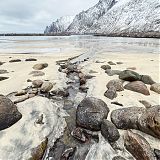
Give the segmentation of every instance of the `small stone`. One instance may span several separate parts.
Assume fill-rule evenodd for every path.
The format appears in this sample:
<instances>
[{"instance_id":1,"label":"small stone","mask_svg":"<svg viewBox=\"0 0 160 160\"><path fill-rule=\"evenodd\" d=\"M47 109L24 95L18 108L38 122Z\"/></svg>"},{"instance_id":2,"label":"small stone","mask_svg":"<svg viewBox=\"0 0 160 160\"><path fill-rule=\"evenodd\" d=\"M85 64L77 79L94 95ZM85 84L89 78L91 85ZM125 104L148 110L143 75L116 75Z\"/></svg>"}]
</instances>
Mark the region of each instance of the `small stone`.
<instances>
[{"instance_id":1,"label":"small stone","mask_svg":"<svg viewBox=\"0 0 160 160\"><path fill-rule=\"evenodd\" d=\"M44 82L41 87L41 91L44 92L48 92L53 88L53 84L50 82Z\"/></svg>"},{"instance_id":2,"label":"small stone","mask_svg":"<svg viewBox=\"0 0 160 160\"><path fill-rule=\"evenodd\" d=\"M0 77L0 81L2 81L8 79L10 77Z\"/></svg>"},{"instance_id":3,"label":"small stone","mask_svg":"<svg viewBox=\"0 0 160 160\"><path fill-rule=\"evenodd\" d=\"M5 74L9 72L6 70L0 70L0 74Z\"/></svg>"},{"instance_id":4,"label":"small stone","mask_svg":"<svg viewBox=\"0 0 160 160\"><path fill-rule=\"evenodd\" d=\"M33 86L37 88L41 87L43 83L43 81L41 80L36 80L32 81Z\"/></svg>"},{"instance_id":5,"label":"small stone","mask_svg":"<svg viewBox=\"0 0 160 160\"><path fill-rule=\"evenodd\" d=\"M119 75L120 75L121 71L117 70L106 69L105 72L105 74L106 72L108 76Z\"/></svg>"},{"instance_id":6,"label":"small stone","mask_svg":"<svg viewBox=\"0 0 160 160\"><path fill-rule=\"evenodd\" d=\"M115 102L111 102L111 104L120 105L118 106L122 106L124 105L116 101Z\"/></svg>"},{"instance_id":7,"label":"small stone","mask_svg":"<svg viewBox=\"0 0 160 160\"><path fill-rule=\"evenodd\" d=\"M44 124L43 119L43 114L41 114L38 118L35 123L38 124Z\"/></svg>"},{"instance_id":8,"label":"small stone","mask_svg":"<svg viewBox=\"0 0 160 160\"><path fill-rule=\"evenodd\" d=\"M155 83L155 81L148 75L141 75L141 80L143 83L151 85Z\"/></svg>"},{"instance_id":9,"label":"small stone","mask_svg":"<svg viewBox=\"0 0 160 160\"><path fill-rule=\"evenodd\" d=\"M160 94L160 83L155 83L151 85L150 90L155 92L159 94Z\"/></svg>"},{"instance_id":10,"label":"small stone","mask_svg":"<svg viewBox=\"0 0 160 160\"><path fill-rule=\"evenodd\" d=\"M5 63L0 61L0 66L4 64Z\"/></svg>"},{"instance_id":11,"label":"small stone","mask_svg":"<svg viewBox=\"0 0 160 160\"><path fill-rule=\"evenodd\" d=\"M118 79L113 79L115 80L110 80L106 86L109 90L110 87L115 87L116 89L116 91L123 91L124 90L123 85L123 81Z\"/></svg>"},{"instance_id":12,"label":"small stone","mask_svg":"<svg viewBox=\"0 0 160 160\"><path fill-rule=\"evenodd\" d=\"M108 64L111 65L115 65L117 64L111 61L109 61Z\"/></svg>"},{"instance_id":13,"label":"small stone","mask_svg":"<svg viewBox=\"0 0 160 160\"><path fill-rule=\"evenodd\" d=\"M14 101L14 104L20 103L28 99L30 97L27 95Z\"/></svg>"},{"instance_id":14,"label":"small stone","mask_svg":"<svg viewBox=\"0 0 160 160\"><path fill-rule=\"evenodd\" d=\"M29 59L25 59L25 61L37 61L37 59L33 58L27 58Z\"/></svg>"},{"instance_id":15,"label":"small stone","mask_svg":"<svg viewBox=\"0 0 160 160\"><path fill-rule=\"evenodd\" d=\"M37 70L41 70L49 66L48 65L47 63L38 63L40 64L35 64L33 67L33 69Z\"/></svg>"},{"instance_id":16,"label":"small stone","mask_svg":"<svg viewBox=\"0 0 160 160\"><path fill-rule=\"evenodd\" d=\"M20 96L28 94L27 93L27 91L26 90L22 90L22 91L16 93L15 96Z\"/></svg>"},{"instance_id":17,"label":"small stone","mask_svg":"<svg viewBox=\"0 0 160 160\"><path fill-rule=\"evenodd\" d=\"M128 67L127 70L136 70L138 68L134 67Z\"/></svg>"},{"instance_id":18,"label":"small stone","mask_svg":"<svg viewBox=\"0 0 160 160\"><path fill-rule=\"evenodd\" d=\"M109 121L105 119L102 121L101 128L101 133L105 139L109 141L109 142L113 142L117 141L120 137L119 131L118 130L114 124Z\"/></svg>"},{"instance_id":19,"label":"small stone","mask_svg":"<svg viewBox=\"0 0 160 160\"><path fill-rule=\"evenodd\" d=\"M93 71L95 70L90 70L89 72L90 74L99 73L95 71Z\"/></svg>"},{"instance_id":20,"label":"small stone","mask_svg":"<svg viewBox=\"0 0 160 160\"><path fill-rule=\"evenodd\" d=\"M105 70L110 69L111 69L111 66L107 65L102 65L101 68Z\"/></svg>"},{"instance_id":21,"label":"small stone","mask_svg":"<svg viewBox=\"0 0 160 160\"><path fill-rule=\"evenodd\" d=\"M21 60L19 59L14 59L9 61L10 63L17 62L21 62Z\"/></svg>"},{"instance_id":22,"label":"small stone","mask_svg":"<svg viewBox=\"0 0 160 160\"><path fill-rule=\"evenodd\" d=\"M33 75L35 77L40 76L44 76L46 74L44 72L40 71L33 71L29 73L29 75Z\"/></svg>"},{"instance_id":23,"label":"small stone","mask_svg":"<svg viewBox=\"0 0 160 160\"><path fill-rule=\"evenodd\" d=\"M139 81L133 81L135 82L131 82L125 85L124 87L125 89L140 93L146 95L150 95L149 90L148 91L147 87L143 82Z\"/></svg>"},{"instance_id":24,"label":"small stone","mask_svg":"<svg viewBox=\"0 0 160 160\"><path fill-rule=\"evenodd\" d=\"M116 88L113 86L111 86L104 94L104 96L112 100L117 97Z\"/></svg>"}]
</instances>

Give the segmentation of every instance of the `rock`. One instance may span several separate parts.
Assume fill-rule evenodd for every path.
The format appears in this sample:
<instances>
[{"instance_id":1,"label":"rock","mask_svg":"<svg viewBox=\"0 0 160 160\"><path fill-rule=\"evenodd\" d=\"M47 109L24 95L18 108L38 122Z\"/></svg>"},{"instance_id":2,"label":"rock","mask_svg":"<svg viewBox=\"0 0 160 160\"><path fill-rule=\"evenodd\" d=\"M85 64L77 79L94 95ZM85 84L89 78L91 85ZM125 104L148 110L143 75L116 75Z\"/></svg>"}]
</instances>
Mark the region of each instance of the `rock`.
<instances>
[{"instance_id":1,"label":"rock","mask_svg":"<svg viewBox=\"0 0 160 160\"><path fill-rule=\"evenodd\" d=\"M29 59L25 59L25 61L37 61L37 59L33 58L27 58Z\"/></svg>"},{"instance_id":2,"label":"rock","mask_svg":"<svg viewBox=\"0 0 160 160\"><path fill-rule=\"evenodd\" d=\"M105 70L105 74L106 73L109 75L107 76L120 75L121 71L117 70L114 70L109 69Z\"/></svg>"},{"instance_id":3,"label":"rock","mask_svg":"<svg viewBox=\"0 0 160 160\"><path fill-rule=\"evenodd\" d=\"M130 107L128 108L123 108L115 110L112 111L111 116L111 120L114 125L119 129L138 129L137 122L138 124L138 118L145 112L145 108L139 107Z\"/></svg>"},{"instance_id":4,"label":"rock","mask_svg":"<svg viewBox=\"0 0 160 160\"><path fill-rule=\"evenodd\" d=\"M160 160L160 150L156 149L154 149L154 152L156 156L157 160Z\"/></svg>"},{"instance_id":5,"label":"rock","mask_svg":"<svg viewBox=\"0 0 160 160\"><path fill-rule=\"evenodd\" d=\"M10 63L17 62L21 62L21 60L19 59L14 59L9 61Z\"/></svg>"},{"instance_id":6,"label":"rock","mask_svg":"<svg viewBox=\"0 0 160 160\"><path fill-rule=\"evenodd\" d=\"M30 97L27 95L23 97L15 100L14 103L15 104L20 103L28 99Z\"/></svg>"},{"instance_id":7,"label":"rock","mask_svg":"<svg viewBox=\"0 0 160 160\"><path fill-rule=\"evenodd\" d=\"M71 64L69 64L67 68L67 73L69 74L70 73L77 72L77 65Z\"/></svg>"},{"instance_id":8,"label":"rock","mask_svg":"<svg viewBox=\"0 0 160 160\"><path fill-rule=\"evenodd\" d=\"M95 70L90 70L89 72L90 74L99 73L95 71L93 71Z\"/></svg>"},{"instance_id":9,"label":"rock","mask_svg":"<svg viewBox=\"0 0 160 160\"><path fill-rule=\"evenodd\" d=\"M32 82L32 80L28 79L27 78L27 82Z\"/></svg>"},{"instance_id":10,"label":"rock","mask_svg":"<svg viewBox=\"0 0 160 160\"><path fill-rule=\"evenodd\" d=\"M78 105L76 113L76 122L78 126L91 130L100 130L101 126L101 123L103 119L107 118L109 112L109 108L108 108L106 103L100 99L99 99L92 97L87 97Z\"/></svg>"},{"instance_id":11,"label":"rock","mask_svg":"<svg viewBox=\"0 0 160 160\"><path fill-rule=\"evenodd\" d=\"M0 66L4 64L5 63L0 61Z\"/></svg>"},{"instance_id":12,"label":"rock","mask_svg":"<svg viewBox=\"0 0 160 160\"><path fill-rule=\"evenodd\" d=\"M143 82L139 81L133 81L135 82L131 82L125 85L124 87L125 89L140 93L146 95L150 95L149 90L148 91L147 87Z\"/></svg>"},{"instance_id":13,"label":"rock","mask_svg":"<svg viewBox=\"0 0 160 160\"><path fill-rule=\"evenodd\" d=\"M101 133L105 139L109 141L109 142L113 142L117 141L120 137L119 131L118 130L114 124L109 121L105 119L102 121L101 128Z\"/></svg>"},{"instance_id":14,"label":"rock","mask_svg":"<svg viewBox=\"0 0 160 160\"><path fill-rule=\"evenodd\" d=\"M53 84L50 82L44 82L41 87L41 91L44 92L48 92L53 88Z\"/></svg>"},{"instance_id":15,"label":"rock","mask_svg":"<svg viewBox=\"0 0 160 160\"><path fill-rule=\"evenodd\" d=\"M123 81L118 79L113 79L115 80L110 80L108 83L106 87L109 89L111 87L115 87L116 89L116 91L123 91L124 90L123 85Z\"/></svg>"},{"instance_id":16,"label":"rock","mask_svg":"<svg viewBox=\"0 0 160 160\"><path fill-rule=\"evenodd\" d=\"M111 69L111 66L107 65L102 65L101 68L105 70L110 69Z\"/></svg>"},{"instance_id":17,"label":"rock","mask_svg":"<svg viewBox=\"0 0 160 160\"><path fill-rule=\"evenodd\" d=\"M115 102L111 102L111 104L120 105L118 106L122 106L124 105L116 101Z\"/></svg>"},{"instance_id":18,"label":"rock","mask_svg":"<svg viewBox=\"0 0 160 160\"><path fill-rule=\"evenodd\" d=\"M138 126L139 130L151 135L155 137L160 139L160 106L152 106L152 107L147 109L146 112L145 112L139 117L138 121L137 125L138 123Z\"/></svg>"},{"instance_id":19,"label":"rock","mask_svg":"<svg viewBox=\"0 0 160 160\"><path fill-rule=\"evenodd\" d=\"M112 100L117 97L116 88L113 86L111 86L104 94L104 96Z\"/></svg>"},{"instance_id":20,"label":"rock","mask_svg":"<svg viewBox=\"0 0 160 160\"><path fill-rule=\"evenodd\" d=\"M15 96L20 96L28 94L27 93L27 91L26 90L22 90L22 91L16 93Z\"/></svg>"},{"instance_id":21,"label":"rock","mask_svg":"<svg viewBox=\"0 0 160 160\"><path fill-rule=\"evenodd\" d=\"M48 65L47 63L38 63L40 64L35 64L33 67L33 69L37 70L41 70L49 66Z\"/></svg>"},{"instance_id":22,"label":"rock","mask_svg":"<svg viewBox=\"0 0 160 160\"><path fill-rule=\"evenodd\" d=\"M151 85L150 90L155 92L159 94L160 94L160 83L155 83Z\"/></svg>"},{"instance_id":23,"label":"rock","mask_svg":"<svg viewBox=\"0 0 160 160\"><path fill-rule=\"evenodd\" d=\"M30 160L41 160L42 159L45 152L47 148L48 141L47 137L40 145L33 149L31 154L31 158L28 159Z\"/></svg>"},{"instance_id":24,"label":"rock","mask_svg":"<svg viewBox=\"0 0 160 160\"><path fill-rule=\"evenodd\" d=\"M29 73L29 75L33 75L35 77L40 76L44 76L46 74L44 72L40 71L33 71Z\"/></svg>"},{"instance_id":25,"label":"rock","mask_svg":"<svg viewBox=\"0 0 160 160\"><path fill-rule=\"evenodd\" d=\"M151 85L155 83L155 81L153 81L153 79L148 75L141 75L141 79L140 79L143 83Z\"/></svg>"},{"instance_id":26,"label":"rock","mask_svg":"<svg viewBox=\"0 0 160 160\"><path fill-rule=\"evenodd\" d=\"M38 124L44 124L43 119L43 114L41 114L38 118L35 123Z\"/></svg>"},{"instance_id":27,"label":"rock","mask_svg":"<svg viewBox=\"0 0 160 160\"><path fill-rule=\"evenodd\" d=\"M82 78L80 78L80 86L86 84L86 78L84 77Z\"/></svg>"},{"instance_id":28,"label":"rock","mask_svg":"<svg viewBox=\"0 0 160 160\"><path fill-rule=\"evenodd\" d=\"M115 65L117 64L111 61L109 61L108 64L111 65Z\"/></svg>"},{"instance_id":29,"label":"rock","mask_svg":"<svg viewBox=\"0 0 160 160\"><path fill-rule=\"evenodd\" d=\"M2 95L0 95L0 130L3 130L10 127L20 120L22 117L22 115L18 110L16 106L11 100L6 97Z\"/></svg>"},{"instance_id":30,"label":"rock","mask_svg":"<svg viewBox=\"0 0 160 160\"><path fill-rule=\"evenodd\" d=\"M0 77L0 81L2 81L8 79L10 77Z\"/></svg>"},{"instance_id":31,"label":"rock","mask_svg":"<svg viewBox=\"0 0 160 160\"><path fill-rule=\"evenodd\" d=\"M124 138L124 144L127 150L134 156L136 160L156 160L155 156L149 144L146 140L146 139L141 136L130 131L127 131L127 132Z\"/></svg>"},{"instance_id":32,"label":"rock","mask_svg":"<svg viewBox=\"0 0 160 160\"><path fill-rule=\"evenodd\" d=\"M117 156L112 159L113 160L126 160L126 159L120 156Z\"/></svg>"},{"instance_id":33,"label":"rock","mask_svg":"<svg viewBox=\"0 0 160 160\"><path fill-rule=\"evenodd\" d=\"M41 87L43 83L43 81L41 80L36 80L32 81L33 86L37 88Z\"/></svg>"},{"instance_id":34,"label":"rock","mask_svg":"<svg viewBox=\"0 0 160 160\"><path fill-rule=\"evenodd\" d=\"M136 67L128 67L127 70L136 70Z\"/></svg>"},{"instance_id":35,"label":"rock","mask_svg":"<svg viewBox=\"0 0 160 160\"><path fill-rule=\"evenodd\" d=\"M123 64L123 62L115 62L118 64Z\"/></svg>"},{"instance_id":36,"label":"rock","mask_svg":"<svg viewBox=\"0 0 160 160\"><path fill-rule=\"evenodd\" d=\"M98 60L94 63L105 63L105 61L100 61Z\"/></svg>"},{"instance_id":37,"label":"rock","mask_svg":"<svg viewBox=\"0 0 160 160\"><path fill-rule=\"evenodd\" d=\"M144 100L143 100L138 101L146 107L146 109L147 109L152 107L150 103Z\"/></svg>"},{"instance_id":38,"label":"rock","mask_svg":"<svg viewBox=\"0 0 160 160\"><path fill-rule=\"evenodd\" d=\"M127 81L132 81L130 82L134 81L137 81L141 79L141 76L136 72L129 70L126 70L122 71L119 75L119 79L121 79Z\"/></svg>"},{"instance_id":39,"label":"rock","mask_svg":"<svg viewBox=\"0 0 160 160\"><path fill-rule=\"evenodd\" d=\"M81 128L75 128L71 133L72 136L80 141L84 143L88 140L87 139L83 132L83 129Z\"/></svg>"},{"instance_id":40,"label":"rock","mask_svg":"<svg viewBox=\"0 0 160 160\"><path fill-rule=\"evenodd\" d=\"M68 93L67 89L59 89L51 91L51 93L54 97L55 96L68 97L69 95L69 91Z\"/></svg>"},{"instance_id":41,"label":"rock","mask_svg":"<svg viewBox=\"0 0 160 160\"><path fill-rule=\"evenodd\" d=\"M9 72L6 70L0 70L0 74L5 74Z\"/></svg>"}]
</instances>

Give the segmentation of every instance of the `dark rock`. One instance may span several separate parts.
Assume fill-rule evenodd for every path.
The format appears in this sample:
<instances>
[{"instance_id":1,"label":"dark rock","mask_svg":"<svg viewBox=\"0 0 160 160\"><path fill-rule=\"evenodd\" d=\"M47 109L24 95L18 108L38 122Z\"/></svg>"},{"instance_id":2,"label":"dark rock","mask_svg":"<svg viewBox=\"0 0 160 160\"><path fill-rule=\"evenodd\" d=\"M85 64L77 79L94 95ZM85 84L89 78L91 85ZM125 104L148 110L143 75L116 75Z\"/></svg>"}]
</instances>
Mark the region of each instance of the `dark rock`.
<instances>
[{"instance_id":1,"label":"dark rock","mask_svg":"<svg viewBox=\"0 0 160 160\"><path fill-rule=\"evenodd\" d=\"M11 100L6 97L2 95L0 95L0 130L2 130L10 127L20 120L22 117L22 115L18 110L16 106Z\"/></svg>"},{"instance_id":2,"label":"dark rock","mask_svg":"<svg viewBox=\"0 0 160 160\"><path fill-rule=\"evenodd\" d=\"M116 91L123 91L124 90L123 85L123 81L118 79L114 79L116 80L110 80L106 86L109 90L110 87L115 87L116 89Z\"/></svg>"},{"instance_id":3,"label":"dark rock","mask_svg":"<svg viewBox=\"0 0 160 160\"><path fill-rule=\"evenodd\" d=\"M115 65L117 64L111 61L109 61L108 64L111 65Z\"/></svg>"},{"instance_id":4,"label":"dark rock","mask_svg":"<svg viewBox=\"0 0 160 160\"><path fill-rule=\"evenodd\" d=\"M111 102L111 104L120 105L118 106L122 106L124 105L116 101L115 102Z\"/></svg>"},{"instance_id":5,"label":"dark rock","mask_svg":"<svg viewBox=\"0 0 160 160\"><path fill-rule=\"evenodd\" d=\"M40 64L35 64L33 67L33 69L37 70L41 70L49 66L48 65L47 63L38 63Z\"/></svg>"},{"instance_id":6,"label":"dark rock","mask_svg":"<svg viewBox=\"0 0 160 160\"><path fill-rule=\"evenodd\" d=\"M128 67L127 70L136 70L136 67Z\"/></svg>"},{"instance_id":7,"label":"dark rock","mask_svg":"<svg viewBox=\"0 0 160 160\"><path fill-rule=\"evenodd\" d=\"M152 107L150 103L144 100L143 100L138 101L146 107L146 109L147 109Z\"/></svg>"},{"instance_id":8,"label":"dark rock","mask_svg":"<svg viewBox=\"0 0 160 160\"><path fill-rule=\"evenodd\" d=\"M41 144L32 150L31 157L29 160L41 160L42 159L45 152L47 148L48 141L47 137Z\"/></svg>"},{"instance_id":9,"label":"dark rock","mask_svg":"<svg viewBox=\"0 0 160 160\"><path fill-rule=\"evenodd\" d=\"M145 108L139 107L130 107L128 108L123 108L115 110L112 111L111 115L111 119L112 123L114 123L117 128L120 129L138 129L137 122L138 124L138 118L145 112Z\"/></svg>"},{"instance_id":10,"label":"dark rock","mask_svg":"<svg viewBox=\"0 0 160 160\"><path fill-rule=\"evenodd\" d=\"M41 87L43 83L43 81L41 80L36 80L32 81L33 86L37 88Z\"/></svg>"},{"instance_id":11,"label":"dark rock","mask_svg":"<svg viewBox=\"0 0 160 160\"><path fill-rule=\"evenodd\" d=\"M53 88L53 84L50 82L44 82L41 87L41 91L44 92L48 92Z\"/></svg>"},{"instance_id":12,"label":"dark rock","mask_svg":"<svg viewBox=\"0 0 160 160\"><path fill-rule=\"evenodd\" d=\"M27 78L27 82L32 82L32 80L28 79Z\"/></svg>"},{"instance_id":13,"label":"dark rock","mask_svg":"<svg viewBox=\"0 0 160 160\"><path fill-rule=\"evenodd\" d=\"M82 85L86 84L86 77L85 79L84 77L80 79L80 85Z\"/></svg>"},{"instance_id":14,"label":"dark rock","mask_svg":"<svg viewBox=\"0 0 160 160\"><path fill-rule=\"evenodd\" d=\"M10 63L17 62L21 62L21 60L19 59L14 59L9 61Z\"/></svg>"},{"instance_id":15,"label":"dark rock","mask_svg":"<svg viewBox=\"0 0 160 160\"><path fill-rule=\"evenodd\" d=\"M111 66L107 65L102 65L101 68L105 70L110 69L111 69Z\"/></svg>"},{"instance_id":16,"label":"dark rock","mask_svg":"<svg viewBox=\"0 0 160 160\"><path fill-rule=\"evenodd\" d=\"M2 81L8 79L10 77L0 77L0 81Z\"/></svg>"},{"instance_id":17,"label":"dark rock","mask_svg":"<svg viewBox=\"0 0 160 160\"><path fill-rule=\"evenodd\" d=\"M156 149L154 149L154 152L156 156L157 160L160 160L160 150Z\"/></svg>"},{"instance_id":18,"label":"dark rock","mask_svg":"<svg viewBox=\"0 0 160 160\"><path fill-rule=\"evenodd\" d=\"M155 83L155 81L148 75L141 75L141 79L140 79L143 83L151 85Z\"/></svg>"},{"instance_id":19,"label":"dark rock","mask_svg":"<svg viewBox=\"0 0 160 160\"><path fill-rule=\"evenodd\" d=\"M160 94L160 83L155 83L151 85L150 90L155 92L159 94Z\"/></svg>"},{"instance_id":20,"label":"dark rock","mask_svg":"<svg viewBox=\"0 0 160 160\"><path fill-rule=\"evenodd\" d=\"M124 144L127 150L134 156L136 160L155 160L155 155L146 139L141 136L130 131L127 131L127 132L124 139Z\"/></svg>"},{"instance_id":21,"label":"dark rock","mask_svg":"<svg viewBox=\"0 0 160 160\"><path fill-rule=\"evenodd\" d=\"M104 94L104 96L112 100L113 99L117 97L116 88L112 86L112 87L109 88Z\"/></svg>"},{"instance_id":22,"label":"dark rock","mask_svg":"<svg viewBox=\"0 0 160 160\"><path fill-rule=\"evenodd\" d=\"M120 156L117 156L112 159L113 160L126 160L126 159Z\"/></svg>"},{"instance_id":23,"label":"dark rock","mask_svg":"<svg viewBox=\"0 0 160 160\"><path fill-rule=\"evenodd\" d=\"M40 76L44 76L46 74L44 72L40 71L33 71L29 73L29 75L33 75L35 77Z\"/></svg>"},{"instance_id":24,"label":"dark rock","mask_svg":"<svg viewBox=\"0 0 160 160\"><path fill-rule=\"evenodd\" d=\"M105 139L109 141L109 142L113 142L117 141L120 137L119 131L118 130L114 124L109 121L105 119L102 121L101 128L101 133Z\"/></svg>"},{"instance_id":25,"label":"dark rock","mask_svg":"<svg viewBox=\"0 0 160 160\"><path fill-rule=\"evenodd\" d=\"M58 89L56 90L51 91L51 93L54 97L55 96L68 97L69 95L69 91L68 93L67 89L62 89L64 90L60 89Z\"/></svg>"},{"instance_id":26,"label":"dark rock","mask_svg":"<svg viewBox=\"0 0 160 160\"><path fill-rule=\"evenodd\" d=\"M29 59L25 59L25 61L37 61L37 59L33 58L27 58Z\"/></svg>"},{"instance_id":27,"label":"dark rock","mask_svg":"<svg viewBox=\"0 0 160 160\"><path fill-rule=\"evenodd\" d=\"M5 74L9 72L6 70L0 70L0 74Z\"/></svg>"},{"instance_id":28,"label":"dark rock","mask_svg":"<svg viewBox=\"0 0 160 160\"><path fill-rule=\"evenodd\" d=\"M115 62L118 64L123 64L123 62Z\"/></svg>"},{"instance_id":29,"label":"dark rock","mask_svg":"<svg viewBox=\"0 0 160 160\"><path fill-rule=\"evenodd\" d=\"M87 139L84 133L83 134L83 129L81 128L75 128L71 133L72 136L80 141L84 143L88 140Z\"/></svg>"},{"instance_id":30,"label":"dark rock","mask_svg":"<svg viewBox=\"0 0 160 160\"><path fill-rule=\"evenodd\" d=\"M109 110L106 103L103 101L99 99L93 97L89 97L87 98L86 98L78 105L76 113L76 121L77 125L90 130L100 130L101 123L103 119L104 119L108 116Z\"/></svg>"},{"instance_id":31,"label":"dark rock","mask_svg":"<svg viewBox=\"0 0 160 160\"><path fill-rule=\"evenodd\" d=\"M0 66L4 64L6 62L1 62L0 60Z\"/></svg>"},{"instance_id":32,"label":"dark rock","mask_svg":"<svg viewBox=\"0 0 160 160\"><path fill-rule=\"evenodd\" d=\"M117 70L114 70L109 69L105 70L105 74L106 73L109 75L107 76L120 75L121 71Z\"/></svg>"},{"instance_id":33,"label":"dark rock","mask_svg":"<svg viewBox=\"0 0 160 160\"><path fill-rule=\"evenodd\" d=\"M145 95L150 95L149 90L148 91L147 87L143 82L139 81L133 81L135 82L131 82L125 85L124 87L125 89L140 93L144 94Z\"/></svg>"},{"instance_id":34,"label":"dark rock","mask_svg":"<svg viewBox=\"0 0 160 160\"><path fill-rule=\"evenodd\" d=\"M141 76L136 72L129 70L126 70L122 71L119 75L119 79L121 79L127 81L137 81L141 79Z\"/></svg>"}]
</instances>

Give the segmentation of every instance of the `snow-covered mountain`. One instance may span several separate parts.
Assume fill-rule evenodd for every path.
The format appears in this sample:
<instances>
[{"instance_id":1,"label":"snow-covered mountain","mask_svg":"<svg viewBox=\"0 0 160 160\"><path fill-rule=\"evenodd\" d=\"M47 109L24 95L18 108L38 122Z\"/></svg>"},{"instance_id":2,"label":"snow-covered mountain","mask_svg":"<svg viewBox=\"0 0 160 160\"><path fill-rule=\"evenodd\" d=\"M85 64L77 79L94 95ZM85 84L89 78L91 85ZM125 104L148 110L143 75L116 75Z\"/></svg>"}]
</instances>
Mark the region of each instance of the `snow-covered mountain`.
<instances>
[{"instance_id":1,"label":"snow-covered mountain","mask_svg":"<svg viewBox=\"0 0 160 160\"><path fill-rule=\"evenodd\" d=\"M69 25L69 20L66 26L61 28L64 28L62 29L58 29L61 27L56 27L58 23L53 23L50 27L46 29L47 33L55 32L59 31L60 32L65 30L65 32L80 34L93 33L109 35L125 35L129 36L135 34L135 33L141 36L143 36L146 34L150 34L150 32L153 37L159 35L160 37L160 0L99 0L99 2L94 6L85 11L83 11L75 16L75 18L70 20L70 24ZM62 22L60 26L64 25L62 20Z\"/></svg>"},{"instance_id":2,"label":"snow-covered mountain","mask_svg":"<svg viewBox=\"0 0 160 160\"><path fill-rule=\"evenodd\" d=\"M58 19L49 26L47 26L44 32L45 33L58 33L65 32L65 31L72 22L75 16L66 16L62 17Z\"/></svg>"}]
</instances>

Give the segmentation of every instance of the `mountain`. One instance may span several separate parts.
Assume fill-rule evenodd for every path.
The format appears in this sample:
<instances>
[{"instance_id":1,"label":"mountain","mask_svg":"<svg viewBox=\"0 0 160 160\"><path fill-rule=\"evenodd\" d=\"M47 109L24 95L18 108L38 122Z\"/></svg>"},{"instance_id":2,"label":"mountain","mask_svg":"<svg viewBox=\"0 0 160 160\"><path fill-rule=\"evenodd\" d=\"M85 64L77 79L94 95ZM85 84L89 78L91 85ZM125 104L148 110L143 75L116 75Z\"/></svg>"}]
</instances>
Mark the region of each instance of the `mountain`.
<instances>
[{"instance_id":1,"label":"mountain","mask_svg":"<svg viewBox=\"0 0 160 160\"><path fill-rule=\"evenodd\" d=\"M44 32L45 34L50 33L58 33L65 32L65 31L72 22L75 16L65 16L63 17L62 17L58 19L49 26L47 26Z\"/></svg>"}]
</instances>

